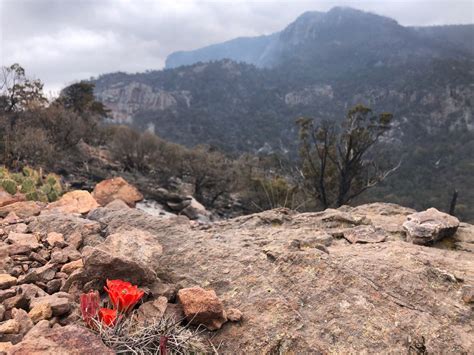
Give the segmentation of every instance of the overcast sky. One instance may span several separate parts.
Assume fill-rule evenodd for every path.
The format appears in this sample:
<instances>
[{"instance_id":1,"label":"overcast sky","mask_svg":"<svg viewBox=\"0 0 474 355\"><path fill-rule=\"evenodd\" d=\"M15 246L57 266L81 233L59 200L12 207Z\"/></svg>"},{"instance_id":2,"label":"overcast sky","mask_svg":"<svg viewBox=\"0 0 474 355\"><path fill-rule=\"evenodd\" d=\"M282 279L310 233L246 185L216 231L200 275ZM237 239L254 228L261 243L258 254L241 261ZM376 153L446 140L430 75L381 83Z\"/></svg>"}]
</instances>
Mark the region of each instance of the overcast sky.
<instances>
[{"instance_id":1,"label":"overcast sky","mask_svg":"<svg viewBox=\"0 0 474 355\"><path fill-rule=\"evenodd\" d=\"M271 33L282 29L303 12L311 10L326 11L334 6L349 6L391 17L403 25L428 25L473 23L474 0L349 0L333 1L285 0L262 0L258 1L238 0L229 1L225 0L206 1L196 0L0 0L0 64L7 65L17 62L27 69L27 74L45 81L47 91L56 91L68 83L103 73L118 71L134 72L162 68L167 55L176 50L189 50L241 36L251 36Z\"/></svg>"}]
</instances>

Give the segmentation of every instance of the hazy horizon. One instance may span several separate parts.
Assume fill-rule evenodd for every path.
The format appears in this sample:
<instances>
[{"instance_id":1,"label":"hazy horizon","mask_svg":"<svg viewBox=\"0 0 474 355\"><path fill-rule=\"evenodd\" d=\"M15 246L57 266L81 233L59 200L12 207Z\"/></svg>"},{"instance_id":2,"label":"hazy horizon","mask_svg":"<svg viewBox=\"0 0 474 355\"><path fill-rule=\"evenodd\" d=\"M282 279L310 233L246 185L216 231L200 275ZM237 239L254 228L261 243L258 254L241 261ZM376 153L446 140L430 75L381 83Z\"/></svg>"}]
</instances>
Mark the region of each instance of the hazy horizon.
<instances>
[{"instance_id":1,"label":"hazy horizon","mask_svg":"<svg viewBox=\"0 0 474 355\"><path fill-rule=\"evenodd\" d=\"M326 11L335 6L347 6L393 18L405 26L420 26L462 24L473 24L473 2L464 0L448 1L429 1L423 0L409 1L321 1L316 4L312 1L305 0L289 2L275 1L262 1L255 3L248 1L203 1L195 0L176 3L170 0L152 1L145 0L131 1L126 0L78 1L42 0L1 0L0 5L0 29L1 65L9 65L18 61L26 70L28 75L43 80L46 92L56 92L69 83L101 74L116 71L135 72L163 69L167 55L178 50L190 50L240 37L269 34L281 30L305 11Z\"/></svg>"}]
</instances>

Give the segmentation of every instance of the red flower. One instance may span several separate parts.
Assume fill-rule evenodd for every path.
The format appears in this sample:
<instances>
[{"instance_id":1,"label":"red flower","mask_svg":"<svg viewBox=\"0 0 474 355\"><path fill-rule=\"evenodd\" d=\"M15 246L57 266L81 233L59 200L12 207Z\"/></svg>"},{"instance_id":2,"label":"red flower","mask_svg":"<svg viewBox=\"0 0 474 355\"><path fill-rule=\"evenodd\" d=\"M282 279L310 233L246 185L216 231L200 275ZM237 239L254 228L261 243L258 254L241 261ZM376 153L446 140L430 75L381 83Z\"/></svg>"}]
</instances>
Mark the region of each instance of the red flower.
<instances>
[{"instance_id":1,"label":"red flower","mask_svg":"<svg viewBox=\"0 0 474 355\"><path fill-rule=\"evenodd\" d=\"M108 294L112 304L117 311L124 313L133 308L136 304L143 296L144 292L137 287L128 282L120 280L107 280L106 282L107 286L104 288Z\"/></svg>"},{"instance_id":2,"label":"red flower","mask_svg":"<svg viewBox=\"0 0 474 355\"><path fill-rule=\"evenodd\" d=\"M99 318L103 324L109 327L114 326L117 320L117 311L112 309L102 308L101 307L98 313Z\"/></svg>"},{"instance_id":3,"label":"red flower","mask_svg":"<svg viewBox=\"0 0 474 355\"><path fill-rule=\"evenodd\" d=\"M96 317L98 313L99 309L99 305L100 299L98 291L92 291L88 293L80 295L80 307L82 315L83 320L89 327L93 327L92 319Z\"/></svg>"}]
</instances>

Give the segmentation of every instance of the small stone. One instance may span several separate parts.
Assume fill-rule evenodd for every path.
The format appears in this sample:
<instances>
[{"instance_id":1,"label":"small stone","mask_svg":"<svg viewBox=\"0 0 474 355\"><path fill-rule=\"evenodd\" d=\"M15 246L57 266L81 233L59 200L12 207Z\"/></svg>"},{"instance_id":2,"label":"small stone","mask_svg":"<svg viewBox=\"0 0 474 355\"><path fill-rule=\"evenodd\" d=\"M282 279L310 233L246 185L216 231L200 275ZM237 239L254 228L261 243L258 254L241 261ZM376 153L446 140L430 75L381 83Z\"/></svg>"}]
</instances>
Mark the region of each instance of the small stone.
<instances>
[{"instance_id":1,"label":"small stone","mask_svg":"<svg viewBox=\"0 0 474 355\"><path fill-rule=\"evenodd\" d=\"M0 290L0 302L2 302L6 299L10 298L16 295L16 289L12 288L5 290Z\"/></svg>"},{"instance_id":2,"label":"small stone","mask_svg":"<svg viewBox=\"0 0 474 355\"><path fill-rule=\"evenodd\" d=\"M68 275L72 273L73 271L81 268L84 266L83 263L82 259L77 259L79 260L69 262L69 263L63 265L61 269L61 272L66 274Z\"/></svg>"},{"instance_id":3,"label":"small stone","mask_svg":"<svg viewBox=\"0 0 474 355\"><path fill-rule=\"evenodd\" d=\"M227 319L230 321L235 322L241 321L243 317L243 315L241 311L237 309L233 308L226 310Z\"/></svg>"},{"instance_id":4,"label":"small stone","mask_svg":"<svg viewBox=\"0 0 474 355\"><path fill-rule=\"evenodd\" d=\"M67 314L71 309L69 297L71 295L64 294L63 292L59 292L52 295L48 295L43 297L39 297L32 300L30 304L30 310L37 306L41 304L48 304L52 310L53 316L61 316Z\"/></svg>"},{"instance_id":5,"label":"small stone","mask_svg":"<svg viewBox=\"0 0 474 355\"><path fill-rule=\"evenodd\" d=\"M64 237L62 233L51 232L47 234L46 240L48 244L52 247L63 247L66 245Z\"/></svg>"},{"instance_id":6,"label":"small stone","mask_svg":"<svg viewBox=\"0 0 474 355\"><path fill-rule=\"evenodd\" d=\"M27 309L29 301L28 300L25 296L24 294L19 294L14 296L3 301L3 305L5 306L6 310L12 310L10 309L16 308Z\"/></svg>"},{"instance_id":7,"label":"small stone","mask_svg":"<svg viewBox=\"0 0 474 355\"><path fill-rule=\"evenodd\" d=\"M52 294L57 292L60 290L62 283L60 279L53 279L46 284L46 291L48 294Z\"/></svg>"},{"instance_id":8,"label":"small stone","mask_svg":"<svg viewBox=\"0 0 474 355\"><path fill-rule=\"evenodd\" d=\"M0 290L8 289L9 288L17 284L17 278L14 277L9 274L0 274Z\"/></svg>"},{"instance_id":9,"label":"small stone","mask_svg":"<svg viewBox=\"0 0 474 355\"><path fill-rule=\"evenodd\" d=\"M462 298L465 303L474 303L474 286L468 285L464 285L461 290L462 294Z\"/></svg>"},{"instance_id":10,"label":"small stone","mask_svg":"<svg viewBox=\"0 0 474 355\"><path fill-rule=\"evenodd\" d=\"M4 318L4 316L6 311L5 306L1 305L0 306L0 323Z\"/></svg>"},{"instance_id":11,"label":"small stone","mask_svg":"<svg viewBox=\"0 0 474 355\"><path fill-rule=\"evenodd\" d=\"M14 319L10 319L2 323L0 323L0 334L18 334L20 331L20 324Z\"/></svg>"},{"instance_id":12,"label":"small stone","mask_svg":"<svg viewBox=\"0 0 474 355\"><path fill-rule=\"evenodd\" d=\"M55 276L57 278L62 279L66 279L68 278L68 274L67 274L63 272L57 272Z\"/></svg>"},{"instance_id":13,"label":"small stone","mask_svg":"<svg viewBox=\"0 0 474 355\"><path fill-rule=\"evenodd\" d=\"M50 304L46 303L41 303L43 304L38 304L34 307L32 308L28 314L28 315L35 324L42 320L48 320L52 318L52 310Z\"/></svg>"},{"instance_id":14,"label":"small stone","mask_svg":"<svg viewBox=\"0 0 474 355\"><path fill-rule=\"evenodd\" d=\"M42 264L43 265L47 264L48 261L44 258L38 253L34 252L31 252L29 256L29 258L38 262Z\"/></svg>"},{"instance_id":15,"label":"small stone","mask_svg":"<svg viewBox=\"0 0 474 355\"><path fill-rule=\"evenodd\" d=\"M38 276L38 280L44 282L45 282L49 281L53 279L56 273L56 270L57 266L53 264L49 263L39 268L33 270L32 272L33 272Z\"/></svg>"},{"instance_id":16,"label":"small stone","mask_svg":"<svg viewBox=\"0 0 474 355\"><path fill-rule=\"evenodd\" d=\"M26 312L22 309L18 309L14 308L12 311L12 318L16 320L20 326L20 330L19 333L23 335L27 333L33 326L33 323Z\"/></svg>"},{"instance_id":17,"label":"small stone","mask_svg":"<svg viewBox=\"0 0 474 355\"><path fill-rule=\"evenodd\" d=\"M146 302L141 305L140 306L137 312L138 321L143 324L144 323L161 319L165 313L167 306L168 302L167 298L162 296L157 299L153 301Z\"/></svg>"},{"instance_id":18,"label":"small stone","mask_svg":"<svg viewBox=\"0 0 474 355\"><path fill-rule=\"evenodd\" d=\"M182 305L187 320L196 325L202 324L210 330L216 330L221 328L221 327L227 320L222 303L218 298L214 290L207 291L199 287L180 289L177 296L179 301Z\"/></svg>"},{"instance_id":19,"label":"small stone","mask_svg":"<svg viewBox=\"0 0 474 355\"><path fill-rule=\"evenodd\" d=\"M11 256L15 255L26 254L26 255L30 254L32 250L30 246L26 245L17 244L13 244L8 246L8 254Z\"/></svg>"},{"instance_id":20,"label":"small stone","mask_svg":"<svg viewBox=\"0 0 474 355\"><path fill-rule=\"evenodd\" d=\"M55 251L51 253L51 257L50 261L53 263L59 264L63 264L67 262L68 260L68 255L62 251Z\"/></svg>"},{"instance_id":21,"label":"small stone","mask_svg":"<svg viewBox=\"0 0 474 355\"><path fill-rule=\"evenodd\" d=\"M37 239L35 235L33 234L10 232L6 240L8 242L6 243L21 245L26 246L34 250L38 249L41 245L39 244Z\"/></svg>"}]
</instances>

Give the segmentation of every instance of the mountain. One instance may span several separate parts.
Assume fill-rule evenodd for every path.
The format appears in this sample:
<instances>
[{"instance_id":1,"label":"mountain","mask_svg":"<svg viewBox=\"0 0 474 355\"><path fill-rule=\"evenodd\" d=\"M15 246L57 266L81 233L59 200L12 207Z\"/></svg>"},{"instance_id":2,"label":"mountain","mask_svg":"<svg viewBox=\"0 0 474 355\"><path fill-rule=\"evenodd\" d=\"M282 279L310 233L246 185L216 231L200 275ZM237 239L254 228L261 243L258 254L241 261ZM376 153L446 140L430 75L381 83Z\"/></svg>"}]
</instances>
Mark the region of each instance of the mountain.
<instances>
[{"instance_id":1,"label":"mountain","mask_svg":"<svg viewBox=\"0 0 474 355\"><path fill-rule=\"evenodd\" d=\"M326 70L329 64L334 67L346 64L350 69L366 65L388 66L397 65L402 62L447 56L454 58L462 58L474 51L473 37L474 25L421 27L403 27L394 20L389 18L346 7L336 7L325 13L313 11L304 13L282 31L271 35L251 38L241 38L191 51L174 52L166 59L166 68L172 68L183 65L190 65L200 62L225 59L241 61L261 67L273 67L289 60L322 64Z\"/></svg>"},{"instance_id":2,"label":"mountain","mask_svg":"<svg viewBox=\"0 0 474 355\"><path fill-rule=\"evenodd\" d=\"M262 37L258 46L250 39L239 39L227 43L227 47L240 63L230 59L218 59L224 56L221 44L214 46L215 59L175 68L136 74L115 73L103 75L95 80L97 97L112 109L115 122L125 122L143 130L151 130L166 139L187 145L209 144L233 154L245 152L279 152L294 160L297 150L297 130L295 119L300 116L334 120L342 119L348 108L361 102L378 112L386 111L394 113L394 128L385 139L392 158L402 159L402 166L393 178L373 192L377 198L417 208L435 206L445 210L454 187L463 192L457 203L461 214L474 219L474 193L470 176L474 176L474 124L472 108L474 74L473 56L465 39L474 36L474 26L445 26L429 28L403 27L392 19L348 8L334 8L326 13L314 12L305 13L280 32L268 37ZM207 47L200 52L201 58L213 58ZM181 60L192 61L194 52L188 52ZM170 55L169 67L179 59ZM251 64L243 62L241 58L252 58ZM237 50L239 43L249 50Z\"/></svg>"}]
</instances>

